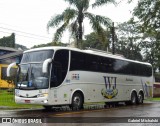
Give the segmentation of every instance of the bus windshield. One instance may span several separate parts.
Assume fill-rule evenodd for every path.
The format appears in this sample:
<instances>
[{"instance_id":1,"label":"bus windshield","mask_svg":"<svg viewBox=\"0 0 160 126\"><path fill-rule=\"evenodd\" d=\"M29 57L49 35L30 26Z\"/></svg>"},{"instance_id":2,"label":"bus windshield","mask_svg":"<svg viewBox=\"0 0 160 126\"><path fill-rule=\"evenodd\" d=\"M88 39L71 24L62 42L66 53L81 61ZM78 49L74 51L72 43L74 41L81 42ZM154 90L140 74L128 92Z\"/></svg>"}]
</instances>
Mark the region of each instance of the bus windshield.
<instances>
[{"instance_id":1,"label":"bus windshield","mask_svg":"<svg viewBox=\"0 0 160 126\"><path fill-rule=\"evenodd\" d=\"M43 63L46 59L54 57L53 56L53 50L40 50L42 51L38 51L28 52L24 53L22 58L21 63L19 66L19 68L16 87L17 88L29 90L27 89L44 89L49 87L49 72L47 73L43 73L42 70ZM49 70L50 66L50 64L48 68Z\"/></svg>"},{"instance_id":2,"label":"bus windshield","mask_svg":"<svg viewBox=\"0 0 160 126\"><path fill-rule=\"evenodd\" d=\"M42 62L47 59L50 58L54 57L53 56L53 50L44 50L40 51L36 51L24 53L22 58L21 63L36 62Z\"/></svg>"},{"instance_id":3,"label":"bus windshield","mask_svg":"<svg viewBox=\"0 0 160 126\"><path fill-rule=\"evenodd\" d=\"M30 64L23 64L19 66L19 71L17 83L16 87L22 89L41 89L48 88L49 80L49 74L43 73L42 72L42 63L34 63Z\"/></svg>"}]
</instances>

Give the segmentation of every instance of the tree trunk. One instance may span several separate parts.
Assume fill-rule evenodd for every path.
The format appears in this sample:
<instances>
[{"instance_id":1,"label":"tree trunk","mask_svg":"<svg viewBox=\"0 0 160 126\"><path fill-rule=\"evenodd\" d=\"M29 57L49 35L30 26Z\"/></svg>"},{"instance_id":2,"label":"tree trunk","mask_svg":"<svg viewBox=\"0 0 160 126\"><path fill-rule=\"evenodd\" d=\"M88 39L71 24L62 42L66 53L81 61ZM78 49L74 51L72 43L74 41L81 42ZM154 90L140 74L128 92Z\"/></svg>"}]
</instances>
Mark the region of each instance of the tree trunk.
<instances>
[{"instance_id":1,"label":"tree trunk","mask_svg":"<svg viewBox=\"0 0 160 126\"><path fill-rule=\"evenodd\" d=\"M78 37L77 41L78 45L77 43L78 47L80 47L81 49L82 44L82 40L83 32L81 31L83 31L82 27L83 19L83 17L84 19L83 14L81 10L78 16L78 25L79 23L78 32Z\"/></svg>"}]
</instances>

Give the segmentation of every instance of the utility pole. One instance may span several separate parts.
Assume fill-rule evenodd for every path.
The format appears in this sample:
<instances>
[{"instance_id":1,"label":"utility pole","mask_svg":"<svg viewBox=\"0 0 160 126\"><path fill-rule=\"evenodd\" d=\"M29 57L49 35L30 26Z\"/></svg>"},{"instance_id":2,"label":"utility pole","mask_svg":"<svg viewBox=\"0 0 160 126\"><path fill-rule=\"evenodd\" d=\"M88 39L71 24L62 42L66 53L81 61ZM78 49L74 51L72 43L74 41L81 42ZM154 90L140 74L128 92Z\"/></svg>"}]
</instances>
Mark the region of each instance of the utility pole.
<instances>
[{"instance_id":1,"label":"utility pole","mask_svg":"<svg viewBox=\"0 0 160 126\"><path fill-rule=\"evenodd\" d=\"M112 54L115 54L115 33L114 22L112 22L111 32L112 36Z\"/></svg>"}]
</instances>

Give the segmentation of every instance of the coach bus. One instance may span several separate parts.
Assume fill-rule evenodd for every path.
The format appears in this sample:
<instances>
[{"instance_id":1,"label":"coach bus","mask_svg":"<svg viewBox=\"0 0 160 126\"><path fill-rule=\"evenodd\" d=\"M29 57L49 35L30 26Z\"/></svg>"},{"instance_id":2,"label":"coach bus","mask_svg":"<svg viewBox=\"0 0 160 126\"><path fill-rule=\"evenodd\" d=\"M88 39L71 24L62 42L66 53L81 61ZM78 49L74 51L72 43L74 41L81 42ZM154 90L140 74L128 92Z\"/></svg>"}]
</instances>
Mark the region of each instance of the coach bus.
<instances>
[{"instance_id":1,"label":"coach bus","mask_svg":"<svg viewBox=\"0 0 160 126\"><path fill-rule=\"evenodd\" d=\"M152 66L148 63L146 63L130 60L118 55L114 55L103 52L91 50L82 50L74 48L64 47L56 47L47 47L32 49L24 52L22 59L20 64L13 63L8 66L7 71L7 76L11 75L10 69L17 64L19 68L17 72L17 81L15 89L15 102L23 104L39 104L44 106L44 108L48 109L54 106L59 106L68 105L72 108L76 108L81 109L85 103L104 102L104 103L113 102L119 102L123 101L127 103L129 102L133 104L142 104L144 99L148 97L152 97L152 87L153 83Z\"/></svg>"}]
</instances>

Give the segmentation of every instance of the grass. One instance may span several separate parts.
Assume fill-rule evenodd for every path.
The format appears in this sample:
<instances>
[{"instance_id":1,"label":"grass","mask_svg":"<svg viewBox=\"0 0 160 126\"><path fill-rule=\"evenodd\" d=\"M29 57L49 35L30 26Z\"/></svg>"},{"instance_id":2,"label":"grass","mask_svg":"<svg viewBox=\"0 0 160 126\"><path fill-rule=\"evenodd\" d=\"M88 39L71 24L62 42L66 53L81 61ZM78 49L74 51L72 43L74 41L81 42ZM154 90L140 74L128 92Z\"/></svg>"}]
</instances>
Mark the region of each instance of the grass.
<instances>
[{"instance_id":1,"label":"grass","mask_svg":"<svg viewBox=\"0 0 160 126\"><path fill-rule=\"evenodd\" d=\"M10 109L9 108L15 109L26 108L42 108L42 106L41 105L37 105L25 104L16 104L14 98L14 93L12 92L8 92L8 91L3 89L3 91L1 88L0 93L0 108L1 106L0 110L2 108Z\"/></svg>"},{"instance_id":2,"label":"grass","mask_svg":"<svg viewBox=\"0 0 160 126\"><path fill-rule=\"evenodd\" d=\"M160 101L160 97L155 97L157 98L152 98L146 100L150 101Z\"/></svg>"},{"instance_id":3,"label":"grass","mask_svg":"<svg viewBox=\"0 0 160 126\"><path fill-rule=\"evenodd\" d=\"M154 98L152 99L160 101L160 98Z\"/></svg>"}]
</instances>

